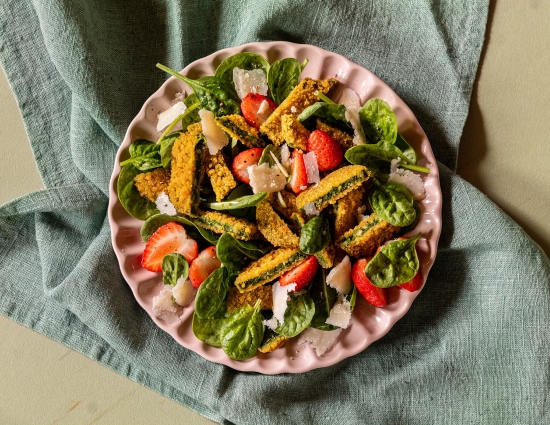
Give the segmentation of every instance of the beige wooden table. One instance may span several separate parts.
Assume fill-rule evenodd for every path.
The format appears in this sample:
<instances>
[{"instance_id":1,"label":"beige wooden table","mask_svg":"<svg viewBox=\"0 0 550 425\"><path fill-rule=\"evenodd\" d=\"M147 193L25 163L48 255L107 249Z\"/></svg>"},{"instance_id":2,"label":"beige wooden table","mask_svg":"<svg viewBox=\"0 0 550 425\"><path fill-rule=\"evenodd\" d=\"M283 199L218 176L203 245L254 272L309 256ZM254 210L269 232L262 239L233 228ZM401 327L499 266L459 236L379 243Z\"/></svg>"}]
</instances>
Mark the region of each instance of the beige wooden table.
<instances>
[{"instance_id":1,"label":"beige wooden table","mask_svg":"<svg viewBox=\"0 0 550 425\"><path fill-rule=\"evenodd\" d=\"M461 175L485 193L523 226L532 238L550 255L550 228L547 217L550 206L550 141L550 86L547 81L550 71L550 2L541 0L501 0L491 6L488 32L472 100L470 113L462 139L458 170ZM203 424L212 423L187 409L115 373L80 354L0 316L1 341L0 348L0 424ZM42 187L18 110L4 76L0 71L0 143L3 155L0 159L0 204Z\"/></svg>"}]
</instances>

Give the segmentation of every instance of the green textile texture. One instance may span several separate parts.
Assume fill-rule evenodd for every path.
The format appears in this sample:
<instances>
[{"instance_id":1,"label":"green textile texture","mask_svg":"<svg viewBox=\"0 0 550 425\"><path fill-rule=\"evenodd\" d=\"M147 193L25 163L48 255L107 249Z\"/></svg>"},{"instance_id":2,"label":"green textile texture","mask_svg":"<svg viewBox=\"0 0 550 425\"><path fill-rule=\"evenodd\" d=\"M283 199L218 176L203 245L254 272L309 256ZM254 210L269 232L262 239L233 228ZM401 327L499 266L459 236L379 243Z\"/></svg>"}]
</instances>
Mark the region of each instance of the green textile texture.
<instances>
[{"instance_id":1,"label":"green textile texture","mask_svg":"<svg viewBox=\"0 0 550 425\"><path fill-rule=\"evenodd\" d=\"M45 188L0 207L0 312L189 407L215 421L242 424L463 424L467 423L530 424L549 423L550 335L550 265L547 257L519 227L482 194L453 173L485 31L488 0L323 2L259 0L122 2L100 0L0 1L0 60L17 99ZM219 49L251 42L281 40L312 44L343 55L377 74L406 101L418 118L430 140L440 164L443 195L443 229L438 256L425 287L405 317L387 335L361 353L334 366L298 375L267 376L240 372L207 361L179 345L157 327L136 302L121 275L111 246L109 225L106 216L108 189L115 154L127 127L148 96L168 77L153 66L159 61L176 69Z\"/></svg>"}]
</instances>

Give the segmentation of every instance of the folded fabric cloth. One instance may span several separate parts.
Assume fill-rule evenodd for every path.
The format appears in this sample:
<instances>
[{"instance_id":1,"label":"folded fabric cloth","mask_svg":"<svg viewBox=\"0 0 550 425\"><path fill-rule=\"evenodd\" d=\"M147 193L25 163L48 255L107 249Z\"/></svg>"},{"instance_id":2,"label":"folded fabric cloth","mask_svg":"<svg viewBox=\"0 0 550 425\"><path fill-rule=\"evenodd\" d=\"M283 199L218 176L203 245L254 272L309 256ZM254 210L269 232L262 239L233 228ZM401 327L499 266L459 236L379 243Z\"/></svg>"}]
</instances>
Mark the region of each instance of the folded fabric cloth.
<instances>
[{"instance_id":1,"label":"folded fabric cloth","mask_svg":"<svg viewBox=\"0 0 550 425\"><path fill-rule=\"evenodd\" d=\"M367 2L244 1L136 2L54 0L47 2L6 0L0 4L0 60L17 99L45 188L0 207L0 313L64 344L218 422L258 424L273 423L500 423L548 423L546 396L549 382L550 263L545 255L516 224L473 187L454 174L458 145L467 112L485 29L488 1L448 2L421 0L414 2L371 1ZM221 48L270 39L312 44L343 55L376 73L406 101L427 133L440 166L443 197L443 229L438 256L425 287L405 317L387 335L361 353L334 366L297 375L268 376L240 372L207 361L179 345L157 327L136 302L120 271L111 246L109 225L106 216L108 188L115 155L128 125L146 99L167 76L153 67L158 61L176 69Z\"/></svg>"}]
</instances>

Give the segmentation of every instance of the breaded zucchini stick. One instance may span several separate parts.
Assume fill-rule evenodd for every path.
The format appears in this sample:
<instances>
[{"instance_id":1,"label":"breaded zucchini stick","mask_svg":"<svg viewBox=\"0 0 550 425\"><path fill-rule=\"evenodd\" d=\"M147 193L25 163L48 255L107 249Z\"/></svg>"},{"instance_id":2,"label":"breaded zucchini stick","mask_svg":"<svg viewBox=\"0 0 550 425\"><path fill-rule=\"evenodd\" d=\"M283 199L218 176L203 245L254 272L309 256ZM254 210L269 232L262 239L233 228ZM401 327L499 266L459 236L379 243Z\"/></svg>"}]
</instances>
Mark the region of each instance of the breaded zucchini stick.
<instances>
[{"instance_id":1,"label":"breaded zucchini stick","mask_svg":"<svg viewBox=\"0 0 550 425\"><path fill-rule=\"evenodd\" d=\"M279 335L274 333L270 336L264 337L264 341L257 351L264 353L268 353L274 351L274 350L283 346L289 338L283 335Z\"/></svg>"},{"instance_id":2,"label":"breaded zucchini stick","mask_svg":"<svg viewBox=\"0 0 550 425\"><path fill-rule=\"evenodd\" d=\"M276 247L291 247L296 248L299 244L299 238L291 230L281 217L277 214L268 200L265 200L256 206L256 219L259 230L267 240Z\"/></svg>"},{"instance_id":3,"label":"breaded zucchini stick","mask_svg":"<svg viewBox=\"0 0 550 425\"><path fill-rule=\"evenodd\" d=\"M304 127L302 123L298 121L295 115L290 114L286 114L281 117L281 134L283 138L286 142L289 147L300 149L306 152L307 148L307 141L309 137L310 132Z\"/></svg>"},{"instance_id":4,"label":"breaded zucchini stick","mask_svg":"<svg viewBox=\"0 0 550 425\"><path fill-rule=\"evenodd\" d=\"M376 249L383 244L394 237L402 228L392 225L373 213L367 218L362 221L358 225L341 236L335 243L350 255L356 257L367 257L373 255Z\"/></svg>"},{"instance_id":5,"label":"breaded zucchini stick","mask_svg":"<svg viewBox=\"0 0 550 425\"><path fill-rule=\"evenodd\" d=\"M229 233L237 239L244 240L256 239L262 236L261 235L256 225L244 219L230 216L230 215L215 211L205 211L199 210L197 216L188 217L194 224L220 234Z\"/></svg>"},{"instance_id":6,"label":"breaded zucchini stick","mask_svg":"<svg viewBox=\"0 0 550 425\"><path fill-rule=\"evenodd\" d=\"M265 141L260 136L258 130L248 124L242 116L234 114L235 115L224 116L216 119L216 123L226 132L232 137L238 140L246 146L250 148L257 147L265 147Z\"/></svg>"},{"instance_id":7,"label":"breaded zucchini stick","mask_svg":"<svg viewBox=\"0 0 550 425\"><path fill-rule=\"evenodd\" d=\"M241 292L235 287L229 288L227 302L226 304L228 313L232 313L235 309L240 308L246 305L254 306L259 298L261 301L260 310L273 310L273 293L272 286L259 286L250 291L245 292Z\"/></svg>"},{"instance_id":8,"label":"breaded zucchini stick","mask_svg":"<svg viewBox=\"0 0 550 425\"><path fill-rule=\"evenodd\" d=\"M317 118L316 125L316 129L323 131L328 134L336 141L337 141L342 148L344 152L354 146L353 141L353 136L351 136L337 128L331 126L318 119Z\"/></svg>"},{"instance_id":9,"label":"breaded zucchini stick","mask_svg":"<svg viewBox=\"0 0 550 425\"><path fill-rule=\"evenodd\" d=\"M296 206L296 196L292 193L286 190L281 190L280 194L286 207L283 206L278 198L278 194L274 194L268 198L269 201L275 210L288 220L292 220L292 214L299 212Z\"/></svg>"},{"instance_id":10,"label":"breaded zucchini stick","mask_svg":"<svg viewBox=\"0 0 550 425\"><path fill-rule=\"evenodd\" d=\"M308 257L296 248L280 248L270 252L260 259L251 263L240 272L235 281L235 286L242 292L249 291L275 279L283 274L287 271L301 263Z\"/></svg>"},{"instance_id":11,"label":"breaded zucchini stick","mask_svg":"<svg viewBox=\"0 0 550 425\"><path fill-rule=\"evenodd\" d=\"M207 155L206 172L209 178L218 202L225 198L237 185L236 181L226 162L226 160L222 152L220 151L215 155Z\"/></svg>"},{"instance_id":12,"label":"breaded zucchini stick","mask_svg":"<svg viewBox=\"0 0 550 425\"><path fill-rule=\"evenodd\" d=\"M282 145L285 141L283 136L281 123L283 115L291 114L298 115L307 107L320 100L315 94L316 91L326 94L339 82L334 78L326 80L315 80L307 77L300 81L288 96L260 127L260 131L268 136L271 141L276 145Z\"/></svg>"},{"instance_id":13,"label":"breaded zucchini stick","mask_svg":"<svg viewBox=\"0 0 550 425\"><path fill-rule=\"evenodd\" d=\"M296 201L296 205L299 210L303 211L307 204L313 204L316 210L320 211L330 204L333 204L361 185L365 181L369 179L369 172L366 167L359 165L349 165L336 170L332 172L320 181L318 185L309 188L297 196Z\"/></svg>"},{"instance_id":14,"label":"breaded zucchini stick","mask_svg":"<svg viewBox=\"0 0 550 425\"><path fill-rule=\"evenodd\" d=\"M364 190L362 186L361 186L356 189L352 190L347 196L341 199L334 204L335 219L334 224L334 232L335 240L339 239L347 231L356 226L357 220L358 208L361 207Z\"/></svg>"},{"instance_id":15,"label":"breaded zucchini stick","mask_svg":"<svg viewBox=\"0 0 550 425\"><path fill-rule=\"evenodd\" d=\"M141 196L153 202L155 202L159 194L166 191L170 181L171 175L171 171L163 168L158 168L150 172L138 174L134 179L135 185Z\"/></svg>"},{"instance_id":16,"label":"breaded zucchini stick","mask_svg":"<svg viewBox=\"0 0 550 425\"><path fill-rule=\"evenodd\" d=\"M200 201L200 185L204 172L204 160L207 150L205 139L202 134L197 134L183 133L175 141L172 151L172 159L171 166L172 172L168 192L170 200L179 212L192 216L197 214Z\"/></svg>"}]
</instances>

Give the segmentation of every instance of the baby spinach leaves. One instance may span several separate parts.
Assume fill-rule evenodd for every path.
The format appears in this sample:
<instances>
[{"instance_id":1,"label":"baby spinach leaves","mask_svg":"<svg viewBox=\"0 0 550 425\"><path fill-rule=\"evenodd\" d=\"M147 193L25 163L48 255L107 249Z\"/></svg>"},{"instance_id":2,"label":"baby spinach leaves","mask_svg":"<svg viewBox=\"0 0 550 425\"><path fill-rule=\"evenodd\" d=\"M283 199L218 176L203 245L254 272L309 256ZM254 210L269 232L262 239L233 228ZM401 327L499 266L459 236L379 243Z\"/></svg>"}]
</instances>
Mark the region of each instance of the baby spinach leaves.
<instances>
[{"instance_id":1,"label":"baby spinach leaves","mask_svg":"<svg viewBox=\"0 0 550 425\"><path fill-rule=\"evenodd\" d=\"M134 178L142 172L131 164L123 166L122 168L117 181L117 192L119 200L126 211L133 217L140 220L145 220L154 215L159 213L159 211L154 203L141 196L134 183Z\"/></svg>"},{"instance_id":2,"label":"baby spinach leaves","mask_svg":"<svg viewBox=\"0 0 550 425\"><path fill-rule=\"evenodd\" d=\"M236 310L224 320L220 333L220 340L222 348L226 355L235 360L245 360L255 355L256 352L262 341L265 329L263 322L263 317L260 311L261 302L258 300L253 308L249 304Z\"/></svg>"},{"instance_id":3,"label":"baby spinach leaves","mask_svg":"<svg viewBox=\"0 0 550 425\"><path fill-rule=\"evenodd\" d=\"M345 153L345 157L351 164L364 165L370 161L376 160L390 162L395 159L402 158L403 154L400 149L391 143L382 140L375 144L365 144L352 147Z\"/></svg>"},{"instance_id":4,"label":"baby spinach leaves","mask_svg":"<svg viewBox=\"0 0 550 425\"><path fill-rule=\"evenodd\" d=\"M379 287L386 288L402 284L411 280L417 274L419 267L419 262L415 246L417 241L422 234L418 233L416 236L410 239L393 241L384 246L373 258L367 265L364 272L372 284Z\"/></svg>"},{"instance_id":5,"label":"baby spinach leaves","mask_svg":"<svg viewBox=\"0 0 550 425\"><path fill-rule=\"evenodd\" d=\"M161 64L157 64L158 68L183 81L192 88L200 104L201 109L205 109L211 111L217 117L234 114L240 114L240 100L236 93L233 85L225 80L215 76L206 76L197 80L193 80Z\"/></svg>"},{"instance_id":6,"label":"baby spinach leaves","mask_svg":"<svg viewBox=\"0 0 550 425\"><path fill-rule=\"evenodd\" d=\"M301 65L295 58L285 58L280 60L276 60L271 66L267 75L268 86L269 86L273 100L278 104L282 103L298 83L300 80L300 76L308 61L307 58Z\"/></svg>"},{"instance_id":7,"label":"baby spinach leaves","mask_svg":"<svg viewBox=\"0 0 550 425\"><path fill-rule=\"evenodd\" d=\"M164 168L169 168L171 162L172 156L171 152L176 139L178 138L182 131L177 131L172 133L171 133L164 137L160 139L158 143L160 150L159 149L161 159L161 163Z\"/></svg>"},{"instance_id":8,"label":"baby spinach leaves","mask_svg":"<svg viewBox=\"0 0 550 425\"><path fill-rule=\"evenodd\" d=\"M410 225L416 219L416 212L414 208L412 197L404 185L396 182L381 183L374 179L375 185L374 189L369 192L369 201L374 213L391 224L398 227L404 227Z\"/></svg>"},{"instance_id":9,"label":"baby spinach leaves","mask_svg":"<svg viewBox=\"0 0 550 425\"><path fill-rule=\"evenodd\" d=\"M162 264L163 280L165 285L171 285L175 286L179 278L183 277L184 280L187 279L189 266L185 258L181 254L177 253L172 253L167 255L163 257Z\"/></svg>"},{"instance_id":10,"label":"baby spinach leaves","mask_svg":"<svg viewBox=\"0 0 550 425\"><path fill-rule=\"evenodd\" d=\"M220 332L225 320L228 315L226 311L225 303L222 303L216 313L212 317L205 319L201 319L194 311L192 322L192 328L193 332L198 339L211 346L217 347L221 347L221 339Z\"/></svg>"},{"instance_id":11,"label":"baby spinach leaves","mask_svg":"<svg viewBox=\"0 0 550 425\"><path fill-rule=\"evenodd\" d=\"M266 254L266 251L264 250L255 243L251 241L242 241L235 239L230 233L225 233L219 239L216 246L216 253L218 258L224 266L231 270L240 271L248 264L250 260L257 260Z\"/></svg>"},{"instance_id":12,"label":"baby spinach leaves","mask_svg":"<svg viewBox=\"0 0 550 425\"><path fill-rule=\"evenodd\" d=\"M284 321L275 330L276 333L291 338L299 334L309 326L315 313L315 303L309 294L307 293L301 295L291 295L291 299L288 303L284 316Z\"/></svg>"},{"instance_id":13,"label":"baby spinach leaves","mask_svg":"<svg viewBox=\"0 0 550 425\"><path fill-rule=\"evenodd\" d=\"M299 245L301 251L307 254L313 255L323 250L327 246L331 239L331 236L328 219L324 216L320 215L310 219L301 229Z\"/></svg>"},{"instance_id":14,"label":"baby spinach leaves","mask_svg":"<svg viewBox=\"0 0 550 425\"><path fill-rule=\"evenodd\" d=\"M221 305L224 304L229 284L229 276L228 269L222 266L221 268L215 269L201 285L196 295L194 306L196 315L202 319L207 319L213 317L219 310Z\"/></svg>"},{"instance_id":15,"label":"baby spinach leaves","mask_svg":"<svg viewBox=\"0 0 550 425\"><path fill-rule=\"evenodd\" d=\"M160 146L150 141L143 139L138 139L131 144L129 150L130 158L120 163L121 167L128 165L132 165L141 171L149 171L162 166L160 151Z\"/></svg>"},{"instance_id":16,"label":"baby spinach leaves","mask_svg":"<svg viewBox=\"0 0 550 425\"><path fill-rule=\"evenodd\" d=\"M267 192L260 192L256 194L243 196L235 199L225 201L217 202L204 203L203 206L214 210L230 210L241 209L258 205L261 202L269 195Z\"/></svg>"},{"instance_id":17,"label":"baby spinach leaves","mask_svg":"<svg viewBox=\"0 0 550 425\"><path fill-rule=\"evenodd\" d=\"M168 214L159 214L157 209L157 214L149 216L143 224L140 230L140 234L143 242L146 242L159 227L170 222L175 222L183 224L189 236L194 239L198 237L202 238L207 241L211 245L216 245L218 238L213 232L196 225L184 217L167 215Z\"/></svg>"},{"instance_id":18,"label":"baby spinach leaves","mask_svg":"<svg viewBox=\"0 0 550 425\"><path fill-rule=\"evenodd\" d=\"M281 161L281 147L272 145L273 144L268 144L263 150L257 165L259 166L264 163L268 163L271 168L277 165L271 154L272 152L278 160Z\"/></svg>"},{"instance_id":19,"label":"baby spinach leaves","mask_svg":"<svg viewBox=\"0 0 550 425\"><path fill-rule=\"evenodd\" d=\"M359 111L359 116L366 138L369 143L376 143L383 140L393 144L396 140L398 127L396 117L392 109L388 103L381 99L377 98L373 98L368 100L365 104Z\"/></svg>"},{"instance_id":20,"label":"baby spinach leaves","mask_svg":"<svg viewBox=\"0 0 550 425\"><path fill-rule=\"evenodd\" d=\"M267 77L269 74L270 65L264 57L258 54L249 52L240 52L225 59L219 64L215 72L215 77L217 77L228 83L233 84L233 69L236 68L247 70L262 69Z\"/></svg>"},{"instance_id":21,"label":"baby spinach leaves","mask_svg":"<svg viewBox=\"0 0 550 425\"><path fill-rule=\"evenodd\" d=\"M398 133L394 145L402 151L403 157L402 159L409 162L411 164L416 164L417 160L416 153L409 143L407 142L405 138Z\"/></svg>"},{"instance_id":22,"label":"baby spinach leaves","mask_svg":"<svg viewBox=\"0 0 550 425\"><path fill-rule=\"evenodd\" d=\"M308 291L314 301L315 307L315 312L311 322L311 327L321 330L328 331L337 329L336 327L326 323L326 321L330 315L330 311L337 299L338 295L335 289L327 285L326 281L325 270L321 268L312 284L310 286Z\"/></svg>"},{"instance_id":23,"label":"baby spinach leaves","mask_svg":"<svg viewBox=\"0 0 550 425\"><path fill-rule=\"evenodd\" d=\"M317 102L305 109L298 115L297 119L307 127L311 128L315 128L315 118L318 118L330 125L337 127L350 134L353 134L353 128L346 118L346 109L344 105L322 102Z\"/></svg>"}]
</instances>

